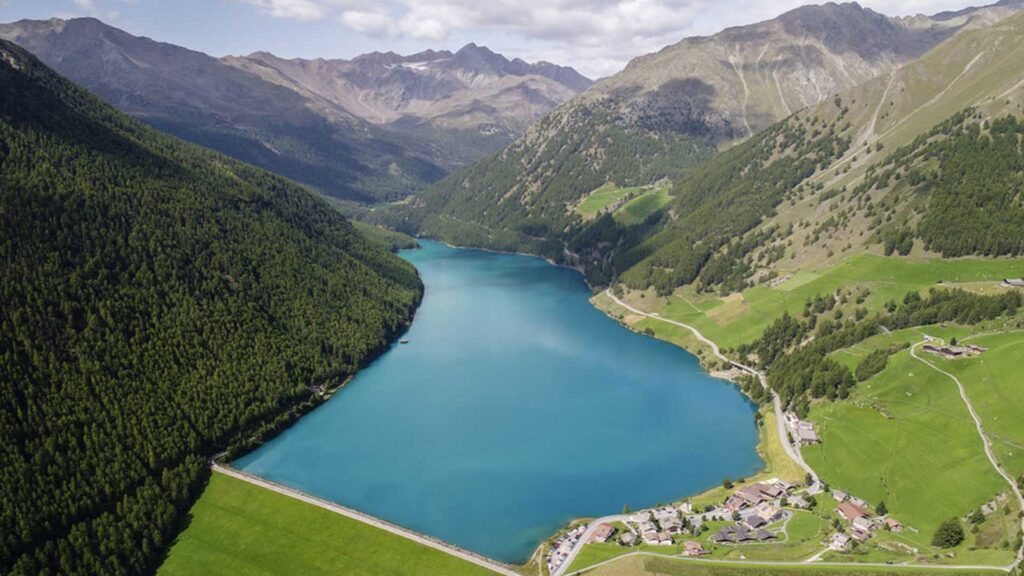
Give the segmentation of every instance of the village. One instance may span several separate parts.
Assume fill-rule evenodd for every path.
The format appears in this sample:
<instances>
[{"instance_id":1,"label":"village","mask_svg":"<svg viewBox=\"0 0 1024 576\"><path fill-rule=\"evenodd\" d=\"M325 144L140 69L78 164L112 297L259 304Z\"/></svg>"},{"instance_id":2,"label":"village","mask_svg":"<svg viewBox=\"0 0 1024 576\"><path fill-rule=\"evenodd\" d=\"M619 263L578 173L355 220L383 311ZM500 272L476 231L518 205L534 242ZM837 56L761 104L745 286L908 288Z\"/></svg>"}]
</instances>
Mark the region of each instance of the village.
<instances>
[{"instance_id":1,"label":"village","mask_svg":"<svg viewBox=\"0 0 1024 576\"><path fill-rule=\"evenodd\" d=\"M880 530L898 533L905 528L899 521L887 515L883 505L873 508L863 500L839 489L811 495L810 489L774 478L738 487L727 496L721 504L695 508L689 501L674 505L657 507L603 518L589 524L580 524L554 540L546 559L549 575L565 574L577 552L587 544L612 544L636 550L657 551L664 549L665 553L694 558L710 555L724 547L740 547L753 544L783 543L787 540L786 529L787 523L797 511L812 511L819 506L818 498L829 498L835 501L833 521L834 527L822 542L819 555L829 551L845 552L870 539ZM807 439L814 431L810 427Z\"/></svg>"}]
</instances>

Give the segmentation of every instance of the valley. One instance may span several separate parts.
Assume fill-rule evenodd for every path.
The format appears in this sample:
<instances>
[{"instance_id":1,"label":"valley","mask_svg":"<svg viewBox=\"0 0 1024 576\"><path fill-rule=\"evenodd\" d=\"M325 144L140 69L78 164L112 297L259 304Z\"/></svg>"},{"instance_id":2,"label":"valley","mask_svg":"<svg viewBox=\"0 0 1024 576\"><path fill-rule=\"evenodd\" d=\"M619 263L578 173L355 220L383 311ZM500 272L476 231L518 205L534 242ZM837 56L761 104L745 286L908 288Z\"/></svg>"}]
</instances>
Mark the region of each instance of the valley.
<instances>
[{"instance_id":1,"label":"valley","mask_svg":"<svg viewBox=\"0 0 1024 576\"><path fill-rule=\"evenodd\" d=\"M122 31L95 18L23 19L0 27L0 166L4 309L1 316L0 572L14 574L447 574L632 575L1021 574L1024 557L1024 338L1024 2L1004 1L931 15L889 16L853 3L803 6L764 21L681 39L595 82L569 67L501 55L472 41L459 48L368 52L350 58L282 57L266 50L218 57Z\"/></svg>"}]
</instances>

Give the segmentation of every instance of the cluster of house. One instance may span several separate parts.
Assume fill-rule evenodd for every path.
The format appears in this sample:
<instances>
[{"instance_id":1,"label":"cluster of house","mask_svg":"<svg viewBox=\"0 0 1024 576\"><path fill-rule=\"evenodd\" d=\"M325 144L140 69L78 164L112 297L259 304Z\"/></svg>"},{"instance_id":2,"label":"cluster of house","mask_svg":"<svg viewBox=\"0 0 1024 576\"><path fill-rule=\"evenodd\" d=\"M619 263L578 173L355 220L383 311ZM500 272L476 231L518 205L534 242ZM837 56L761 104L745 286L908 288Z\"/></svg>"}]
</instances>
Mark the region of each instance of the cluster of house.
<instances>
[{"instance_id":1,"label":"cluster of house","mask_svg":"<svg viewBox=\"0 0 1024 576\"><path fill-rule=\"evenodd\" d=\"M801 421L794 412L786 412L784 416L787 429L794 440L801 445L817 444L820 443L820 439L816 432L812 423L808 421Z\"/></svg>"},{"instance_id":2,"label":"cluster of house","mask_svg":"<svg viewBox=\"0 0 1024 576\"><path fill-rule=\"evenodd\" d=\"M734 513L769 502L783 498L794 491L795 485L776 479L767 481L748 485L735 491L726 501L723 508L730 513Z\"/></svg>"},{"instance_id":3,"label":"cluster of house","mask_svg":"<svg viewBox=\"0 0 1024 576\"><path fill-rule=\"evenodd\" d=\"M553 574L564 563L568 556L575 547L586 531L587 525L581 525L574 528L554 541L546 558L547 567L549 572Z\"/></svg>"},{"instance_id":4,"label":"cluster of house","mask_svg":"<svg viewBox=\"0 0 1024 576\"><path fill-rule=\"evenodd\" d=\"M635 522L642 541L647 544L656 545L673 545L673 535L678 535L684 533L684 525L680 517L680 511L672 507L667 506L648 511L641 511L633 515L631 519Z\"/></svg>"},{"instance_id":5,"label":"cluster of house","mask_svg":"<svg viewBox=\"0 0 1024 576\"><path fill-rule=\"evenodd\" d=\"M775 534L763 529L753 530L741 524L736 524L723 527L710 537L712 541L719 544L728 543L743 543L766 542L776 538Z\"/></svg>"},{"instance_id":6,"label":"cluster of house","mask_svg":"<svg viewBox=\"0 0 1024 576\"><path fill-rule=\"evenodd\" d=\"M1007 287L1018 288L1024 288L1024 278L1009 278L1003 280L1003 285Z\"/></svg>"},{"instance_id":7,"label":"cluster of house","mask_svg":"<svg viewBox=\"0 0 1024 576\"><path fill-rule=\"evenodd\" d=\"M959 358L976 355L986 352L987 348L970 344L962 346L925 344L922 348L924 351L942 356L946 358Z\"/></svg>"},{"instance_id":8,"label":"cluster of house","mask_svg":"<svg viewBox=\"0 0 1024 576\"><path fill-rule=\"evenodd\" d=\"M883 525L893 532L900 532L903 528L902 524L890 517L872 517L866 510L867 504L862 500L839 490L834 490L831 495L839 503L836 509L837 513L845 520L850 523L850 528L848 533L839 532L832 535L829 545L833 550L843 550L849 547L853 540L861 542L868 540L874 531Z\"/></svg>"}]
</instances>

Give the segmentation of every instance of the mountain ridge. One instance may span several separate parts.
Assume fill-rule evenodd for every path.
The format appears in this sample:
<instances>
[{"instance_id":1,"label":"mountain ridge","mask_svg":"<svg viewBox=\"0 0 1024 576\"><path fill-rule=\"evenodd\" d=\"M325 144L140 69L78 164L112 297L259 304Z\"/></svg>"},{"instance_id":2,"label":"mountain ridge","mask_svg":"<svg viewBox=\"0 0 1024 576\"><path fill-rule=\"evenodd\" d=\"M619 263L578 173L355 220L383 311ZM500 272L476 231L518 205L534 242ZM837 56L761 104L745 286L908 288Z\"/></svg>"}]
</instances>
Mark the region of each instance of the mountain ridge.
<instances>
[{"instance_id":1,"label":"mountain ridge","mask_svg":"<svg viewBox=\"0 0 1024 576\"><path fill-rule=\"evenodd\" d=\"M216 58L197 51L131 34L93 18L72 19L26 20L0 25L0 36L24 45L54 67L123 110L177 136L271 170L318 189L328 196L367 203L400 199L441 178L449 170L502 147L535 118L578 91L573 87L589 81L565 68L516 63L482 48L465 48L463 58L494 62L509 71L477 93L470 83L457 86L452 82L464 71L454 69L426 88L440 88L415 101L420 108L429 108L432 98L449 102L436 110L433 124L415 116L391 117L391 123L371 121L374 115L353 105L372 94L372 87L346 99L331 91L331 78L294 82L279 67L295 74L298 61L334 74L340 62L360 68L365 79L386 71L374 62L388 55L369 55L351 60L284 60L259 51L247 57ZM444 53L425 51L413 57L423 63ZM459 87L462 100L450 98L452 88ZM394 92L399 83L382 85L382 89ZM485 100L495 100L489 108L478 104ZM418 79L411 68L405 76Z\"/></svg>"}]
</instances>

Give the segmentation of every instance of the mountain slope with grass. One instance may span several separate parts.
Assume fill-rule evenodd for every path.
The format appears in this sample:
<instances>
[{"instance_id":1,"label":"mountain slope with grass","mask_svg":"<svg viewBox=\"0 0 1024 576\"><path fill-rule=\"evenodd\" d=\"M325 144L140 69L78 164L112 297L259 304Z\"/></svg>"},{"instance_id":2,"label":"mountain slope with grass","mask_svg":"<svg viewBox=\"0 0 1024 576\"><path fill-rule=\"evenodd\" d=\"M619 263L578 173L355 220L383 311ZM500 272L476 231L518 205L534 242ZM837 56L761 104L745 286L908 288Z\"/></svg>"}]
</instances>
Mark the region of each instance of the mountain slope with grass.
<instances>
[{"instance_id":1,"label":"mountain slope with grass","mask_svg":"<svg viewBox=\"0 0 1024 576\"><path fill-rule=\"evenodd\" d=\"M537 122L521 138L494 157L454 173L432 187L416 202L371 215L383 223L440 237L458 243L534 251L555 259L593 268L603 256L575 250L589 236L606 245L620 242L601 218L594 224L574 211L584 197L607 186L628 187L652 185L665 178L685 182L695 168L735 142L749 138L794 112L912 61L941 42L969 30L980 29L1022 8L1020 1L928 17L890 18L853 4L807 6L762 23L729 29L710 37L690 38L656 53L637 58L621 72L602 81ZM602 282L615 272L602 260L594 277Z\"/></svg>"},{"instance_id":2,"label":"mountain slope with grass","mask_svg":"<svg viewBox=\"0 0 1024 576\"><path fill-rule=\"evenodd\" d=\"M207 460L216 452L243 448L278 430L321 400L320 391L340 384L383 349L407 325L423 290L414 269L356 232L337 212L306 190L282 178L159 133L126 116L56 74L23 49L0 40L0 250L3 272L0 290L0 510L0 574L152 574L208 475Z\"/></svg>"},{"instance_id":3,"label":"mountain slope with grass","mask_svg":"<svg viewBox=\"0 0 1024 576\"><path fill-rule=\"evenodd\" d=\"M664 227L618 258L623 281L637 289L655 284L663 293L696 281L701 288L730 292L834 263L859 252L945 257L1021 255L1024 215L1019 202L1021 168L1024 156L1020 142L1024 112L1024 16L1016 15L988 28L964 32L913 63L835 96L829 101L807 109L708 162L673 188L674 203L664 217Z\"/></svg>"}]
</instances>

